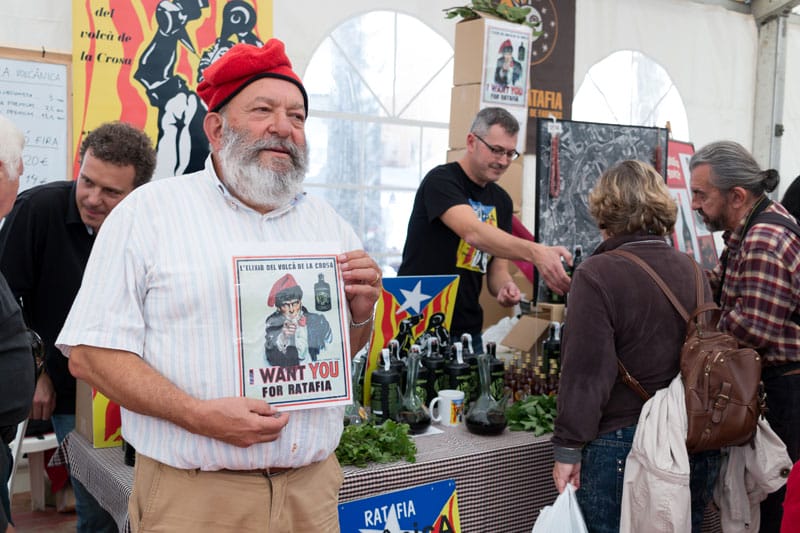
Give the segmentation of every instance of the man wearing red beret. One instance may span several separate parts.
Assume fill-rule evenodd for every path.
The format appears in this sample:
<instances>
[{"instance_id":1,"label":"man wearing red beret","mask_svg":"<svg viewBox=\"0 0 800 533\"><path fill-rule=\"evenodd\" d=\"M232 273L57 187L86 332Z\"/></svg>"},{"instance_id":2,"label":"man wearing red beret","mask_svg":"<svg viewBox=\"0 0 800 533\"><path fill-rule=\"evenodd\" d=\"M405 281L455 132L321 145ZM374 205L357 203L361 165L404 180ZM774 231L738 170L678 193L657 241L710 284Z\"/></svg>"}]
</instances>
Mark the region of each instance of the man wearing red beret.
<instances>
[{"instance_id":1,"label":"man wearing red beret","mask_svg":"<svg viewBox=\"0 0 800 533\"><path fill-rule=\"evenodd\" d=\"M272 366L295 366L308 359L316 361L319 354L332 339L332 332L329 324L324 315L310 312L302 304L303 291L291 274L287 273L273 285L266 304L277 309L266 318L265 349L266 363Z\"/></svg>"},{"instance_id":2,"label":"man wearing red beret","mask_svg":"<svg viewBox=\"0 0 800 533\"><path fill-rule=\"evenodd\" d=\"M203 126L212 150L203 171L151 183L128 196L107 218L95 246L78 296L57 343L70 360L70 370L121 405L123 436L137 451L133 491L128 505L132 531L209 532L248 531L271 532L338 531L337 499L343 477L334 453L342 430L343 408L327 407L281 413L260 399L239 397L235 324L231 277L232 244L248 243L267 251L292 247L335 247L345 291L351 349L355 352L369 340L374 306L380 293L380 268L363 250L352 228L325 202L301 191L308 160L304 128L308 107L306 91L285 54L283 43L273 38L261 48L239 43L206 70L197 91L209 108Z\"/></svg>"}]
</instances>

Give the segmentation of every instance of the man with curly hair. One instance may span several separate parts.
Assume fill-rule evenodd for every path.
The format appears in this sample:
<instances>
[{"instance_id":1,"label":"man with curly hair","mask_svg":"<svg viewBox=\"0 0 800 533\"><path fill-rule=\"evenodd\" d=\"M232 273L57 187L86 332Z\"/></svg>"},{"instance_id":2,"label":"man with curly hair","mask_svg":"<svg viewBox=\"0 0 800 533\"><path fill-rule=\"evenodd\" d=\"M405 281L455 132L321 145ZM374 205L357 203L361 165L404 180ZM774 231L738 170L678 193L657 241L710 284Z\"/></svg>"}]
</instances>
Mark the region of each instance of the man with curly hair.
<instances>
[{"instance_id":1,"label":"man with curly hair","mask_svg":"<svg viewBox=\"0 0 800 533\"><path fill-rule=\"evenodd\" d=\"M21 302L27 325L42 336L46 352L43 370L37 380L31 419L51 420L59 443L75 426L75 406L76 382L68 369L68 360L53 346L80 286L84 270L96 236L108 214L132 190L150 180L155 166L155 152L150 139L141 131L123 122L112 122L101 125L86 135L80 147L81 166L77 180L53 182L35 187L20 193L0 233L0 269L7 279L15 298ZM78 531L104 532L117 530L114 522L87 491L72 478L78 516Z\"/></svg>"}]
</instances>

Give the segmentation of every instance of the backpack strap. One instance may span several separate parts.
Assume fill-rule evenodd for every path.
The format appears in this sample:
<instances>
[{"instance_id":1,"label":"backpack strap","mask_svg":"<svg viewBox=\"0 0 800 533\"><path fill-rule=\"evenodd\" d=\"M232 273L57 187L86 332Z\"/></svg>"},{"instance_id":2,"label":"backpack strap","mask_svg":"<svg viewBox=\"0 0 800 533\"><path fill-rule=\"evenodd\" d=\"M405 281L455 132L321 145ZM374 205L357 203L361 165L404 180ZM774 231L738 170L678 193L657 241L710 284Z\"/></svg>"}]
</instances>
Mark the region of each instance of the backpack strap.
<instances>
[{"instance_id":1,"label":"backpack strap","mask_svg":"<svg viewBox=\"0 0 800 533\"><path fill-rule=\"evenodd\" d=\"M692 260L695 271L697 308L691 316L679 301L673 292L659 275L643 260L634 254L625 250L615 249L606 253L622 257L634 263L644 270L658 286L680 315L687 323L691 320L699 320L699 316L708 310L716 308L713 304L705 304L702 280L702 272L696 262ZM621 380L646 401L651 397L634 377L628 371L621 360L617 357L618 368Z\"/></svg>"},{"instance_id":2,"label":"backpack strap","mask_svg":"<svg viewBox=\"0 0 800 533\"><path fill-rule=\"evenodd\" d=\"M679 301L673 292L659 275L643 260L634 254L625 250L616 249L607 253L623 257L636 264L646 272L658 286L675 308L684 320L688 322L691 318L685 307ZM697 304L699 308L704 302L704 296L702 280L702 272L693 259L692 262L695 269Z\"/></svg>"},{"instance_id":3,"label":"backpack strap","mask_svg":"<svg viewBox=\"0 0 800 533\"><path fill-rule=\"evenodd\" d=\"M793 220L778 213L772 212L764 212L763 209L757 211L745 229L745 233L753 225L759 223L766 223L781 226L787 229L800 238L800 226ZM796 325L800 326L800 314L794 313L790 318ZM764 210L771 203L770 202L764 206ZM744 234L743 232L742 241L744 238Z\"/></svg>"},{"instance_id":4,"label":"backpack strap","mask_svg":"<svg viewBox=\"0 0 800 533\"><path fill-rule=\"evenodd\" d=\"M753 219L753 224L762 223L767 223L782 226L788 229L800 238L800 226L794 221L777 213L771 212L761 212Z\"/></svg>"},{"instance_id":5,"label":"backpack strap","mask_svg":"<svg viewBox=\"0 0 800 533\"><path fill-rule=\"evenodd\" d=\"M747 233L756 220L761 214L772 202L766 195L762 195L753 206L745 221L739 242L743 242ZM714 295L714 301L720 306L722 305L721 301L722 291L725 282L728 262L728 249L726 245L720 258L720 277L718 285Z\"/></svg>"},{"instance_id":6,"label":"backpack strap","mask_svg":"<svg viewBox=\"0 0 800 533\"><path fill-rule=\"evenodd\" d=\"M636 379L632 376L624 365L619 357L617 357L618 370L622 381L627 385L645 401L649 400L651 397Z\"/></svg>"}]
</instances>

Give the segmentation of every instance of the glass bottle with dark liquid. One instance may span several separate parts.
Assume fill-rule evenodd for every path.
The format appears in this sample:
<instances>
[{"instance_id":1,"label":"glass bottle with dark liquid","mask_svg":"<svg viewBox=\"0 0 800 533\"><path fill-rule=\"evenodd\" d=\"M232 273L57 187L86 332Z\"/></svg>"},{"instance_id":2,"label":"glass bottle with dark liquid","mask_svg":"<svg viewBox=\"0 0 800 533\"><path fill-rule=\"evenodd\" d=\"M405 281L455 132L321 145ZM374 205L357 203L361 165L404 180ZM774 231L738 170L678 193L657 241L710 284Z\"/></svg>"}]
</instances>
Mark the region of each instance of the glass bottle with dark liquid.
<instances>
[{"instance_id":1,"label":"glass bottle with dark liquid","mask_svg":"<svg viewBox=\"0 0 800 533\"><path fill-rule=\"evenodd\" d=\"M406 386L399 411L397 420L398 422L408 424L410 433L415 434L422 433L427 429L431 422L430 415L427 408L422 400L421 400L417 390L417 378L420 365L420 350L418 346L412 346L406 362L407 369Z\"/></svg>"},{"instance_id":2,"label":"glass bottle with dark liquid","mask_svg":"<svg viewBox=\"0 0 800 533\"><path fill-rule=\"evenodd\" d=\"M480 388L481 392L477 400L470 408L465 419L465 425L470 432L481 435L496 435L503 432L507 423L504 407L494 399L491 393L491 356L482 353L478 358L478 366L480 378Z\"/></svg>"},{"instance_id":3,"label":"glass bottle with dark liquid","mask_svg":"<svg viewBox=\"0 0 800 533\"><path fill-rule=\"evenodd\" d=\"M314 294L315 310L318 312L330 311L332 306L331 299L330 285L324 279L324 273L318 273L318 281L314 285Z\"/></svg>"}]
</instances>

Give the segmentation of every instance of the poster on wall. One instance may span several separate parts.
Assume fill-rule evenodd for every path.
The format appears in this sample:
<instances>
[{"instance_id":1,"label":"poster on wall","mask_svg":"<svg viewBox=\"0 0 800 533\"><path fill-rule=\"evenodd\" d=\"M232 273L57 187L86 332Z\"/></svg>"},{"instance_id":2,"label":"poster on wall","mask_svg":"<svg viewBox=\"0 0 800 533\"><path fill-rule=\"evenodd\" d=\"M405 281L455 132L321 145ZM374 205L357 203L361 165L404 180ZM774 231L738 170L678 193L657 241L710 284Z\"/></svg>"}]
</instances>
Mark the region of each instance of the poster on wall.
<instances>
[{"instance_id":1,"label":"poster on wall","mask_svg":"<svg viewBox=\"0 0 800 533\"><path fill-rule=\"evenodd\" d=\"M487 17L484 28L483 65L481 76L481 85L480 108L498 106L503 108L516 118L520 126L516 150L524 154L527 122L527 111L526 102L528 87L527 57L529 53L531 30L529 26Z\"/></svg>"},{"instance_id":2,"label":"poster on wall","mask_svg":"<svg viewBox=\"0 0 800 533\"><path fill-rule=\"evenodd\" d=\"M669 140L668 146L667 171L667 184L671 194L678 204L678 215L672 238L674 247L693 256L704 268L711 269L718 263L718 256L713 236L707 229L700 216L691 209L691 192L689 162L694 152L694 148L692 143Z\"/></svg>"},{"instance_id":3,"label":"poster on wall","mask_svg":"<svg viewBox=\"0 0 800 533\"><path fill-rule=\"evenodd\" d=\"M531 7L526 21L533 26L527 64L529 71L529 87L526 99L526 115L524 119L528 124L525 135L520 135L525 141L525 153L535 154L537 145L537 129L535 124L536 118L570 119L574 90L575 36L575 20L576 6L575 0L500 0L501 4L518 7Z\"/></svg>"},{"instance_id":4,"label":"poster on wall","mask_svg":"<svg viewBox=\"0 0 800 533\"><path fill-rule=\"evenodd\" d=\"M77 175L79 164L78 149L84 135L105 121L120 120L141 128L154 140L158 152L155 178L187 173L201 169L208 154L208 143L201 126L207 109L194 90L202 79L202 71L238 42L261 46L272 34L272 0L85 0L73 2L73 55L74 107L73 134L74 144L73 175Z\"/></svg>"},{"instance_id":5,"label":"poster on wall","mask_svg":"<svg viewBox=\"0 0 800 533\"><path fill-rule=\"evenodd\" d=\"M601 242L601 234L588 208L588 195L604 171L622 160L634 159L646 162L654 166L660 173L665 174L663 154L667 153L668 131L663 128L618 125L586 122L537 120L538 140L536 171L536 205L535 236L537 242L545 242L551 245L562 245L572 252L580 244L584 257L590 255ZM535 290L537 299L546 297L546 286L539 278L536 282Z\"/></svg>"},{"instance_id":6,"label":"poster on wall","mask_svg":"<svg viewBox=\"0 0 800 533\"><path fill-rule=\"evenodd\" d=\"M525 64L530 41L530 32L524 26L487 19L486 27L482 101L487 104L494 105L500 104L521 107L526 105L528 73Z\"/></svg>"},{"instance_id":7,"label":"poster on wall","mask_svg":"<svg viewBox=\"0 0 800 533\"><path fill-rule=\"evenodd\" d=\"M340 275L335 254L255 255L251 253L233 253L234 335L236 343L239 389L241 395L267 401L270 405L285 410L350 404L352 400L352 385L350 375L350 353L344 285Z\"/></svg>"},{"instance_id":8,"label":"poster on wall","mask_svg":"<svg viewBox=\"0 0 800 533\"><path fill-rule=\"evenodd\" d=\"M412 532L449 533L461 533L461 529L455 481L450 479L351 501L339 505L339 525L342 533L408 533Z\"/></svg>"}]
</instances>

